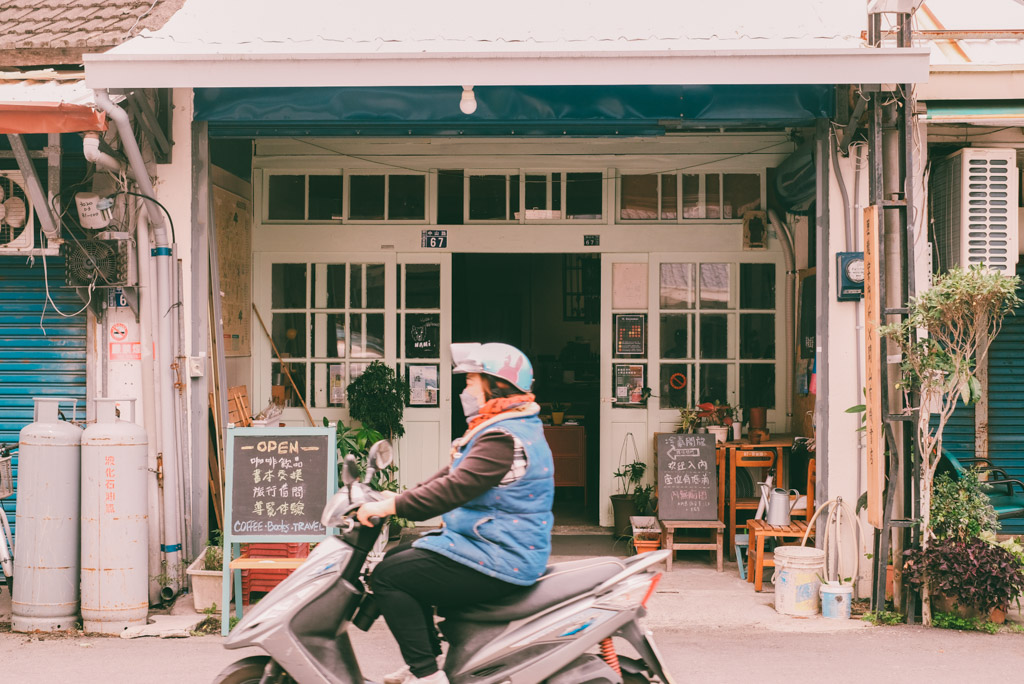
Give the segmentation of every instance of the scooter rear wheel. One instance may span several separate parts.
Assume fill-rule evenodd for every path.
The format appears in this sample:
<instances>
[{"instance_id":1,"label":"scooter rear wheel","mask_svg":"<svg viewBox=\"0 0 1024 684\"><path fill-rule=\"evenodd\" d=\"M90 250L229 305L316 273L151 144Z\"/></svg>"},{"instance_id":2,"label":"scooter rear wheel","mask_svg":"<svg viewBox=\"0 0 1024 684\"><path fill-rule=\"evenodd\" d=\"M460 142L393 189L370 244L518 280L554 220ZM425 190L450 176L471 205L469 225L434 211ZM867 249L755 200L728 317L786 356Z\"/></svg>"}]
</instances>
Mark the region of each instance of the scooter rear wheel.
<instances>
[{"instance_id":1,"label":"scooter rear wheel","mask_svg":"<svg viewBox=\"0 0 1024 684\"><path fill-rule=\"evenodd\" d=\"M271 659L267 656L252 656L232 663L219 674L212 684L259 684L263 676L267 664ZM275 684L287 684L293 681L287 674L283 673Z\"/></svg>"}]
</instances>

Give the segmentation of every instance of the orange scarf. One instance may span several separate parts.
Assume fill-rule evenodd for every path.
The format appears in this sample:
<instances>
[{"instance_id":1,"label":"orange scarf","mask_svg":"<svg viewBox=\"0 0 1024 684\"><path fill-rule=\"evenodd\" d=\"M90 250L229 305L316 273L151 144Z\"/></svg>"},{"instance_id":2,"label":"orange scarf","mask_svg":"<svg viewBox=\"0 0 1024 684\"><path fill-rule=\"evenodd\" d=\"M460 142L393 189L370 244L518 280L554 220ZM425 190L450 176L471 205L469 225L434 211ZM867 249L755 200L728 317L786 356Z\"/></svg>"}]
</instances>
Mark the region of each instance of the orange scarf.
<instances>
[{"instance_id":1,"label":"orange scarf","mask_svg":"<svg viewBox=\"0 0 1024 684\"><path fill-rule=\"evenodd\" d=\"M481 423L493 417L498 414L525 404L531 403L535 401L535 396L530 393L525 393L499 398L492 399L486 402L481 408L479 412L469 423L468 428L471 430Z\"/></svg>"}]
</instances>

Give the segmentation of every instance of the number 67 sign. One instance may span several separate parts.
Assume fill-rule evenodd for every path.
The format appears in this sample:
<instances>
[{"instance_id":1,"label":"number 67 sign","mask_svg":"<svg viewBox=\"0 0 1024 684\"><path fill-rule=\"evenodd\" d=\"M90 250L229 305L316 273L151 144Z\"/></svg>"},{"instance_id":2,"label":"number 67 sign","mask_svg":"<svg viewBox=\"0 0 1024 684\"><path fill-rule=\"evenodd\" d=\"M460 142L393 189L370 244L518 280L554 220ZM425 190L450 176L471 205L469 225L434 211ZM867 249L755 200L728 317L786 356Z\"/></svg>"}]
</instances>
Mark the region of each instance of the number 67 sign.
<instances>
[{"instance_id":1,"label":"number 67 sign","mask_svg":"<svg viewBox=\"0 0 1024 684\"><path fill-rule=\"evenodd\" d=\"M421 234L421 248L443 249L447 247L447 230L435 230L423 230Z\"/></svg>"}]
</instances>

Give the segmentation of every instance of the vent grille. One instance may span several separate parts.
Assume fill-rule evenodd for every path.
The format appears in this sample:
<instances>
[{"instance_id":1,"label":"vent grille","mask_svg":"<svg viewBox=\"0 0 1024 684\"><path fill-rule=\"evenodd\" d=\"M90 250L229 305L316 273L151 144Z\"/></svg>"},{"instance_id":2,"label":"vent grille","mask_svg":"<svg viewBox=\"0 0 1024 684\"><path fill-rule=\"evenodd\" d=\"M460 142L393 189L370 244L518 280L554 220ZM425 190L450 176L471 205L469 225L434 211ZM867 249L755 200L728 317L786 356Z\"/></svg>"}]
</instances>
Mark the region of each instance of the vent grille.
<instances>
[{"instance_id":1,"label":"vent grille","mask_svg":"<svg viewBox=\"0 0 1024 684\"><path fill-rule=\"evenodd\" d=\"M27 196L23 177L19 172L5 171L0 174L0 253L9 253L32 249L34 245L34 209Z\"/></svg>"},{"instance_id":2,"label":"vent grille","mask_svg":"<svg viewBox=\"0 0 1024 684\"><path fill-rule=\"evenodd\" d=\"M966 148L938 162L933 169L929 190L935 252L933 263L936 272L977 265L1005 273L1013 273L1018 259L1017 209L1018 175L1015 150Z\"/></svg>"}]
</instances>

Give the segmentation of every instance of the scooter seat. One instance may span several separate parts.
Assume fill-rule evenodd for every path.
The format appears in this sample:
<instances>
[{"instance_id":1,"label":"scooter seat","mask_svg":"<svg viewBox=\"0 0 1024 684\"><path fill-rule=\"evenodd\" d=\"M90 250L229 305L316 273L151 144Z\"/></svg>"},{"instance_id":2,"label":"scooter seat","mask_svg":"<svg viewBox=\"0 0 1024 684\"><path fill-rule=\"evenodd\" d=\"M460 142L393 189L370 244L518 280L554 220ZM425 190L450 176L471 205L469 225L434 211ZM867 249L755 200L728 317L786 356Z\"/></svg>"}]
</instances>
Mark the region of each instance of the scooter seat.
<instances>
[{"instance_id":1,"label":"scooter seat","mask_svg":"<svg viewBox=\"0 0 1024 684\"><path fill-rule=\"evenodd\" d=\"M446 608L440 611L443 617L454 620L491 623L508 622L530 616L588 591L626 568L627 560L611 557L598 557L549 565L544 575L533 585L514 592L493 603L477 604L456 608Z\"/></svg>"}]
</instances>

